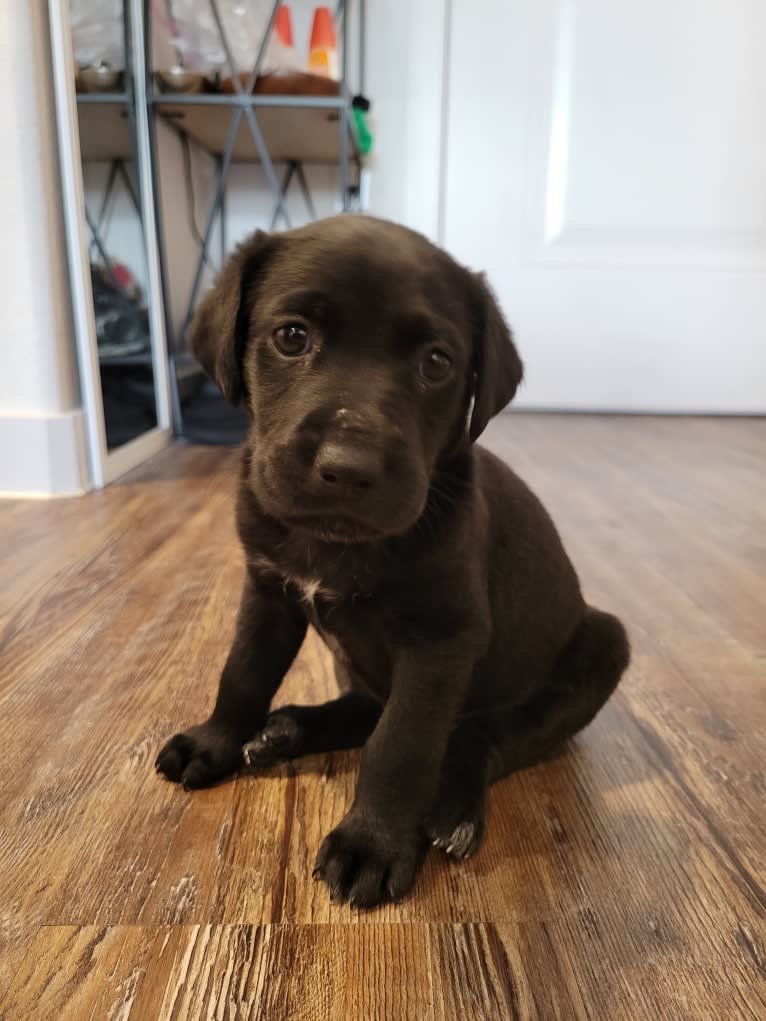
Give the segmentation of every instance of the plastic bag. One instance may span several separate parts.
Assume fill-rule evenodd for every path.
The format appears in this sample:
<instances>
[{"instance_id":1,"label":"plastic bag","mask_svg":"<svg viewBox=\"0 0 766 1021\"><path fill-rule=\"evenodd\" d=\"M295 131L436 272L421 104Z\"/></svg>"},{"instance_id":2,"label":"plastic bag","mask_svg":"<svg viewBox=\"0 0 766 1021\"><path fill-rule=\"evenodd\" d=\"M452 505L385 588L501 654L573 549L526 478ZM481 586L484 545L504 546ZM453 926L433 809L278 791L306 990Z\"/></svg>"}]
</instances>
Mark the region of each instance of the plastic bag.
<instances>
[{"instance_id":1,"label":"plastic bag","mask_svg":"<svg viewBox=\"0 0 766 1021\"><path fill-rule=\"evenodd\" d=\"M154 14L162 32L169 40L173 50L175 63L188 69L210 76L217 72L228 78L230 72L225 52L209 0L154 0ZM237 72L249 72L254 65L262 39L267 27L272 7L272 0L218 0L218 9Z\"/></svg>"},{"instance_id":2,"label":"plastic bag","mask_svg":"<svg viewBox=\"0 0 766 1021\"><path fill-rule=\"evenodd\" d=\"M115 69L123 70L125 66L125 58L123 32L123 0L71 0L70 6L71 16L72 42L75 60L79 67L90 67L104 63Z\"/></svg>"}]
</instances>

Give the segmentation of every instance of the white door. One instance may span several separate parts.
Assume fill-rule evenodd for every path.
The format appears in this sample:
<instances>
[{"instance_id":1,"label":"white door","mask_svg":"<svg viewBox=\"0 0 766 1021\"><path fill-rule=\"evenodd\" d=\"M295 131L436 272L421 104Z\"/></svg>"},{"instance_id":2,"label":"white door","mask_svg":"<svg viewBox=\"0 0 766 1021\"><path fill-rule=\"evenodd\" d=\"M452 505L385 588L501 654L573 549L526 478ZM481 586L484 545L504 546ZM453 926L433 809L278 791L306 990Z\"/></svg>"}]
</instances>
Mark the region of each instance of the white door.
<instances>
[{"instance_id":1,"label":"white door","mask_svg":"<svg viewBox=\"0 0 766 1021\"><path fill-rule=\"evenodd\" d=\"M487 272L515 331L527 369L527 382L518 403L529 407L642 411L766 412L766 4L763 0L474 0L452 0L442 241L459 258Z\"/></svg>"}]
</instances>

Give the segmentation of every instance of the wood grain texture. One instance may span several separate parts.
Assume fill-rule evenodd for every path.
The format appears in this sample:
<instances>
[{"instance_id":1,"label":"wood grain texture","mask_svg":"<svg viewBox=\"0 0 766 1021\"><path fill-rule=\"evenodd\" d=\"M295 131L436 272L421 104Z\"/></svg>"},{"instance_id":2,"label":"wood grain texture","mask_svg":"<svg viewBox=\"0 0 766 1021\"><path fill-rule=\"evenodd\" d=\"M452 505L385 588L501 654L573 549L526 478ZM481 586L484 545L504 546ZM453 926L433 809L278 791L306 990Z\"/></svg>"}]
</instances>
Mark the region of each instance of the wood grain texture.
<instances>
[{"instance_id":1,"label":"wood grain texture","mask_svg":"<svg viewBox=\"0 0 766 1021\"><path fill-rule=\"evenodd\" d=\"M243 565L232 525L236 453L178 446L105 492L49 504L14 501L0 504L0 901L0 1019L306 1018L457 1019L759 1019L766 1016L766 421L516 415L495 422L487 441L531 483L554 515L592 603L619 612L630 629L635 661L617 694L593 724L559 758L511 777L491 789L488 836L478 856L461 866L431 854L411 899L367 916L333 904L309 875L318 844L351 804L358 754L320 756L191 795L157 779L151 764L164 737L208 712L233 629ZM310 633L278 700L315 702L333 694L332 666L319 639Z\"/></svg>"}]
</instances>

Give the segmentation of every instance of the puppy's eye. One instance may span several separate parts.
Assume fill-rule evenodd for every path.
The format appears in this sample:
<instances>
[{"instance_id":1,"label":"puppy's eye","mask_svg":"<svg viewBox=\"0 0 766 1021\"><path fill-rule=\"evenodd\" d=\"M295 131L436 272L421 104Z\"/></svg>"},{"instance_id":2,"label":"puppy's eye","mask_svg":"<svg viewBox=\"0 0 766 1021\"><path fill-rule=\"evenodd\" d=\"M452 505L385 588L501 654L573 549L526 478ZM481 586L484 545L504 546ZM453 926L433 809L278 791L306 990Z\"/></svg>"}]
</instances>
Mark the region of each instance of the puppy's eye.
<instances>
[{"instance_id":1,"label":"puppy's eye","mask_svg":"<svg viewBox=\"0 0 766 1021\"><path fill-rule=\"evenodd\" d=\"M307 327L299 323L290 323L275 330L272 337L274 345L281 355L288 357L300 357L306 355L310 350L312 346L311 336Z\"/></svg>"},{"instance_id":2,"label":"puppy's eye","mask_svg":"<svg viewBox=\"0 0 766 1021\"><path fill-rule=\"evenodd\" d=\"M452 369L452 360L448 354L442 349L434 346L427 351L421 363L420 370L423 377L430 382L440 382L446 379L449 375Z\"/></svg>"}]
</instances>

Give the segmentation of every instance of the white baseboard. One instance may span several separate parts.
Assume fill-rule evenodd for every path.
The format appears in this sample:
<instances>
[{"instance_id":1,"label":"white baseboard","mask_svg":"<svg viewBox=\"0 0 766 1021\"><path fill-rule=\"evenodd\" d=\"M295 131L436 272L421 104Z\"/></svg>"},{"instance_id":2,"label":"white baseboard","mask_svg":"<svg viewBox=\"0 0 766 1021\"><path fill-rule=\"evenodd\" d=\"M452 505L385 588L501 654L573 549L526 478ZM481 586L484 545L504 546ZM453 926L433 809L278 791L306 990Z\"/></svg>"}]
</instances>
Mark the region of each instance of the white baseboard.
<instances>
[{"instance_id":1,"label":"white baseboard","mask_svg":"<svg viewBox=\"0 0 766 1021\"><path fill-rule=\"evenodd\" d=\"M67 412L47 414L9 415L0 412L0 497L49 497L81 494L91 488L89 475L83 416L81 408Z\"/></svg>"}]
</instances>

